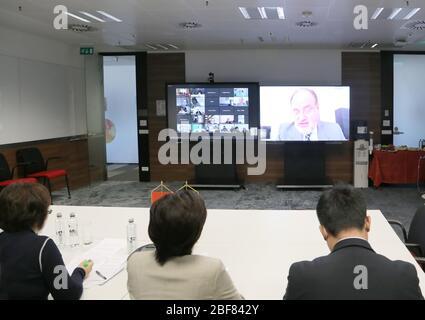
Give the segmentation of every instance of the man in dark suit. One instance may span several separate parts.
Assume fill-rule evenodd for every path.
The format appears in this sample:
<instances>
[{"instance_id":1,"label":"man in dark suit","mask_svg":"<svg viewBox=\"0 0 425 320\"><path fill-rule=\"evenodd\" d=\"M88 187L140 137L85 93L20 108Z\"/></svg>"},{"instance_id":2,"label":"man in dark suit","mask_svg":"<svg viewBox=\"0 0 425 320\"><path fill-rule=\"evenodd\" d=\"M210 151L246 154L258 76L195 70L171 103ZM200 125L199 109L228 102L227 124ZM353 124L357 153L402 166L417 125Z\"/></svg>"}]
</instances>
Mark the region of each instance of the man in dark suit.
<instances>
[{"instance_id":1,"label":"man in dark suit","mask_svg":"<svg viewBox=\"0 0 425 320\"><path fill-rule=\"evenodd\" d=\"M284 299L325 299L329 300L340 299L423 299L416 270L412 264L401 261L392 261L374 252L367 240L371 222L370 217L366 215L366 202L361 192L348 185L338 185L322 194L317 205L317 213L320 224L320 231L331 252L329 255L318 258L312 261L304 261L295 263L290 267L286 292Z\"/></svg>"},{"instance_id":2,"label":"man in dark suit","mask_svg":"<svg viewBox=\"0 0 425 320\"><path fill-rule=\"evenodd\" d=\"M294 121L290 123L284 123L279 126L279 140L311 141L324 140L332 140L337 141L346 139L338 123L326 122L320 120L320 115L318 99L316 94L313 90L306 88L301 88L294 92L290 100Z\"/></svg>"}]
</instances>

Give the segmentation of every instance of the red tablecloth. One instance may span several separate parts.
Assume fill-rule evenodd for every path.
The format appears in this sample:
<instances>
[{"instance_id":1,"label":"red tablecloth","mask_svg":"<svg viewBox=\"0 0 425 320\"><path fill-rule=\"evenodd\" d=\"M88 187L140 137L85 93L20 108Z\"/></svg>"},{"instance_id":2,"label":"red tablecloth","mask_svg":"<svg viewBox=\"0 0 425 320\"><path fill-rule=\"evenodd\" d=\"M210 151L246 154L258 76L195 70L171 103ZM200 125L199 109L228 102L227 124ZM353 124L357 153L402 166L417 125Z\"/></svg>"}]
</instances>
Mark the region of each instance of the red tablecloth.
<instances>
[{"instance_id":1,"label":"red tablecloth","mask_svg":"<svg viewBox=\"0 0 425 320\"><path fill-rule=\"evenodd\" d=\"M372 179L375 187L379 187L382 183L397 184L413 184L417 182L418 172L418 164L420 157L425 156L425 151L398 151L392 152L375 150L373 153L373 158L370 164L369 171L369 178ZM424 181L425 175L425 159L421 160L420 175L420 181Z\"/></svg>"}]
</instances>

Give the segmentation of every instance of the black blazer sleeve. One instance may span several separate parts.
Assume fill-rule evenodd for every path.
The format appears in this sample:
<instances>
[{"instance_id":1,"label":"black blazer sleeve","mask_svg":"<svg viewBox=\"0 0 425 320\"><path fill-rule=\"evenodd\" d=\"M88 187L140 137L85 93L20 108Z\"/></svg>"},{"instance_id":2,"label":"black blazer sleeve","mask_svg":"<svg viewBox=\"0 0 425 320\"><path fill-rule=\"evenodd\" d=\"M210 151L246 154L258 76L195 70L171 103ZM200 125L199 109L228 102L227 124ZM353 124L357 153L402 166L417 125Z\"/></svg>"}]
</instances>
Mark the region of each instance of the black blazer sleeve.
<instances>
[{"instance_id":1,"label":"black blazer sleeve","mask_svg":"<svg viewBox=\"0 0 425 320\"><path fill-rule=\"evenodd\" d=\"M305 266L305 262L298 262L291 265L288 276L288 282L285 294L283 298L285 300L295 300L304 299L303 294L305 291L305 286L306 280L308 284L307 273L302 271Z\"/></svg>"},{"instance_id":2,"label":"black blazer sleeve","mask_svg":"<svg viewBox=\"0 0 425 320\"><path fill-rule=\"evenodd\" d=\"M68 273L59 250L52 239L48 239L45 244L40 254L40 267L47 286L54 299L67 300L73 300L78 299L81 297L83 290L83 282L85 275L85 271L80 268L76 268L71 277Z\"/></svg>"},{"instance_id":3,"label":"black blazer sleeve","mask_svg":"<svg viewBox=\"0 0 425 320\"><path fill-rule=\"evenodd\" d=\"M419 281L416 268L411 264L403 261L399 261L399 269L400 275L397 279L399 283L398 284L399 291L403 293L402 297L403 296L407 300L424 300L419 284Z\"/></svg>"}]
</instances>

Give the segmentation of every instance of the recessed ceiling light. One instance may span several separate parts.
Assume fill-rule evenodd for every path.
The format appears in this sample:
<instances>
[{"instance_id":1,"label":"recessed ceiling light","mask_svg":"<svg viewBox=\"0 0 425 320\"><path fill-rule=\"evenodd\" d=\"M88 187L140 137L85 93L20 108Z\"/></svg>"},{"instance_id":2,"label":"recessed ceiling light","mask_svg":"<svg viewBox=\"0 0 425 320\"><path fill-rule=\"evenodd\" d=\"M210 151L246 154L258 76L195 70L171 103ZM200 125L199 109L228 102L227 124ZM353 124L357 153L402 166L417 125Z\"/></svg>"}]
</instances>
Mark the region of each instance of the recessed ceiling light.
<instances>
[{"instance_id":1,"label":"recessed ceiling light","mask_svg":"<svg viewBox=\"0 0 425 320\"><path fill-rule=\"evenodd\" d=\"M99 9L97 12L117 22L121 22L123 21L110 14L103 11L99 11Z\"/></svg>"},{"instance_id":2,"label":"recessed ceiling light","mask_svg":"<svg viewBox=\"0 0 425 320\"><path fill-rule=\"evenodd\" d=\"M193 29L202 27L202 25L200 23L196 22L183 22L179 24L182 28L187 29Z\"/></svg>"},{"instance_id":3,"label":"recessed ceiling light","mask_svg":"<svg viewBox=\"0 0 425 320\"><path fill-rule=\"evenodd\" d=\"M285 19L285 16L283 7L277 7L277 11L279 19L283 19L281 20Z\"/></svg>"},{"instance_id":4,"label":"recessed ceiling light","mask_svg":"<svg viewBox=\"0 0 425 320\"><path fill-rule=\"evenodd\" d=\"M381 14L384 9L385 8L380 7L382 8L377 8L374 13L371 17L371 19L377 19L380 14Z\"/></svg>"},{"instance_id":5,"label":"recessed ceiling light","mask_svg":"<svg viewBox=\"0 0 425 320\"><path fill-rule=\"evenodd\" d=\"M304 20L306 21L300 21L295 24L297 26L303 28L310 28L314 27L318 25L318 23L308 20Z\"/></svg>"},{"instance_id":6,"label":"recessed ceiling light","mask_svg":"<svg viewBox=\"0 0 425 320\"><path fill-rule=\"evenodd\" d=\"M372 45L371 48L374 48L378 46L378 43L376 43Z\"/></svg>"},{"instance_id":7,"label":"recessed ceiling light","mask_svg":"<svg viewBox=\"0 0 425 320\"><path fill-rule=\"evenodd\" d=\"M91 26L87 25L77 24L72 24L68 26L69 30L80 33L94 31L96 31L96 29Z\"/></svg>"},{"instance_id":8,"label":"recessed ceiling light","mask_svg":"<svg viewBox=\"0 0 425 320\"><path fill-rule=\"evenodd\" d=\"M401 10L402 12L402 8L397 8L393 9L393 10L391 14L387 19L390 20L394 19L398 14Z\"/></svg>"},{"instance_id":9,"label":"recessed ceiling light","mask_svg":"<svg viewBox=\"0 0 425 320\"><path fill-rule=\"evenodd\" d=\"M155 50L157 50L159 49L151 45L148 44L144 45L148 48Z\"/></svg>"},{"instance_id":10,"label":"recessed ceiling light","mask_svg":"<svg viewBox=\"0 0 425 320\"><path fill-rule=\"evenodd\" d=\"M161 44L156 44L156 46L164 50L169 50L169 48Z\"/></svg>"},{"instance_id":11,"label":"recessed ceiling light","mask_svg":"<svg viewBox=\"0 0 425 320\"><path fill-rule=\"evenodd\" d=\"M414 16L421 8L416 8L414 9L403 18L404 20L408 20Z\"/></svg>"},{"instance_id":12,"label":"recessed ceiling light","mask_svg":"<svg viewBox=\"0 0 425 320\"><path fill-rule=\"evenodd\" d=\"M248 13L247 9L244 7L239 7L239 9L241 13L244 17L246 19L251 19L250 15Z\"/></svg>"},{"instance_id":13,"label":"recessed ceiling light","mask_svg":"<svg viewBox=\"0 0 425 320\"><path fill-rule=\"evenodd\" d=\"M268 19L265 8L263 7L258 7L258 10L262 19Z\"/></svg>"},{"instance_id":14,"label":"recessed ceiling light","mask_svg":"<svg viewBox=\"0 0 425 320\"><path fill-rule=\"evenodd\" d=\"M91 18L100 22L104 22L106 21L93 15L89 13L84 11L81 11L79 12Z\"/></svg>"},{"instance_id":15,"label":"recessed ceiling light","mask_svg":"<svg viewBox=\"0 0 425 320\"><path fill-rule=\"evenodd\" d=\"M178 50L180 48L178 47L177 46L172 44L168 44L168 46L174 49Z\"/></svg>"},{"instance_id":16,"label":"recessed ceiling light","mask_svg":"<svg viewBox=\"0 0 425 320\"><path fill-rule=\"evenodd\" d=\"M65 13L69 16L70 16L79 20L87 23L91 23L92 22L88 20L78 16L69 12L65 11Z\"/></svg>"}]
</instances>

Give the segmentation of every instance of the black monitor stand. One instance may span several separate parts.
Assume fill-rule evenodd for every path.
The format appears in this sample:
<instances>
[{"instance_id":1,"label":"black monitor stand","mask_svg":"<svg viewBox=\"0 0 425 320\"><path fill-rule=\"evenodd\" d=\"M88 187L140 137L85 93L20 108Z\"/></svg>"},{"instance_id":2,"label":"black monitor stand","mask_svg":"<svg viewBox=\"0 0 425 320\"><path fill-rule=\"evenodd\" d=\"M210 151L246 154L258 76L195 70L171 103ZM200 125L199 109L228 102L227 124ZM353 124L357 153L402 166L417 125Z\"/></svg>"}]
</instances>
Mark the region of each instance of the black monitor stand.
<instances>
[{"instance_id":1,"label":"black monitor stand","mask_svg":"<svg viewBox=\"0 0 425 320\"><path fill-rule=\"evenodd\" d=\"M238 179L236 163L236 156L235 143L236 142L232 141L232 164L224 164L224 142L222 139L221 146L221 164L213 164L213 145L214 141L211 138L211 153L210 164L203 164L195 165L195 180L190 184L195 188L220 189L236 189L243 188L243 186Z\"/></svg>"},{"instance_id":2,"label":"black monitor stand","mask_svg":"<svg viewBox=\"0 0 425 320\"><path fill-rule=\"evenodd\" d=\"M326 175L326 166L325 143L321 142L287 142L284 147L284 178L282 182L276 186L278 189L295 188L324 188L331 187L332 185Z\"/></svg>"}]
</instances>

